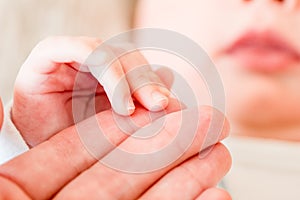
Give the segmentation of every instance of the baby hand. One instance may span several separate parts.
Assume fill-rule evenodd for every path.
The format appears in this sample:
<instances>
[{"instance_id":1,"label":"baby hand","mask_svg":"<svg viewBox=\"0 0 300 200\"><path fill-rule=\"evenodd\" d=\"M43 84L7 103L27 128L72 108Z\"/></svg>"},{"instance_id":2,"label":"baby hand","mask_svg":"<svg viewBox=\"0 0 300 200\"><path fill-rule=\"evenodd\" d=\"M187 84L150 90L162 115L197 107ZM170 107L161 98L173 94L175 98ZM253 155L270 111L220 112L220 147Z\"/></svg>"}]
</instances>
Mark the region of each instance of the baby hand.
<instances>
[{"instance_id":1,"label":"baby hand","mask_svg":"<svg viewBox=\"0 0 300 200\"><path fill-rule=\"evenodd\" d=\"M110 105L115 112L122 115L129 115L133 113L135 108L132 97L131 92L133 92L133 97L146 108L153 111L158 111L165 108L168 104L168 99L169 91L165 88L157 75L152 71L147 62L140 52L136 51L121 57L110 65L103 73L103 77L98 77L100 66L105 66L105 52L100 52L99 59L93 59L92 63L85 63L90 54L102 43L99 39L84 37L53 37L40 42L33 50L25 62L22 66L15 83L14 96L14 101L12 111L12 119L17 128L21 133L28 145L34 146L49 138L57 132L74 124L72 109L72 101L76 98L86 98L88 103L92 95L96 96L95 99L96 112L109 109ZM141 81L150 83L138 88L137 85ZM75 80L77 81L76 92L75 96L73 91ZM93 90L98 83L96 94ZM80 72L80 80L75 79ZM136 73L129 73L129 76L125 73L134 71ZM82 119L89 117L86 114ZM136 70L139 66L145 66Z\"/></svg>"}]
</instances>

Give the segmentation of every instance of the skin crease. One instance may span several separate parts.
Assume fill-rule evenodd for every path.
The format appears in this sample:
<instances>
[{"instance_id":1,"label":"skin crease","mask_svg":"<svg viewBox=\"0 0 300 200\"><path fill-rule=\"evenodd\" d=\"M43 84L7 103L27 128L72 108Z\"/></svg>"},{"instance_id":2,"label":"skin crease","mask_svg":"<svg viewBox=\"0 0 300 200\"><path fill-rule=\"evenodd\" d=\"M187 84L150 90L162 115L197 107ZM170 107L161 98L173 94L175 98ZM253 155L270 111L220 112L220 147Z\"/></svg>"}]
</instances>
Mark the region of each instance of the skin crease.
<instances>
[{"instance_id":1,"label":"skin crease","mask_svg":"<svg viewBox=\"0 0 300 200\"><path fill-rule=\"evenodd\" d=\"M136 16L136 27L154 27L165 28L177 31L186 35L195 41L203 47L215 63L224 83L226 98L226 113L231 123L232 129L232 134L247 136L279 139L293 141L300 141L300 95L299 91L300 79L300 62L292 63L281 70L274 72L266 72L252 71L240 65L234 56L227 54L224 50L230 46L240 37L248 31L271 31L276 33L298 51L300 51L300 42L299 38L300 28L300 4L298 0L276 1L254 1L231 0L221 1L217 0L203 1L192 0L188 1L173 1L169 0L163 1L148 1L142 0L138 6Z\"/></svg>"},{"instance_id":2,"label":"skin crease","mask_svg":"<svg viewBox=\"0 0 300 200\"><path fill-rule=\"evenodd\" d=\"M157 111L167 106L168 102L168 90L164 88L159 77L149 68L145 67L139 70L135 70L140 66L148 63L138 51L132 52L117 59L106 71L103 64L106 60L101 59L101 52L95 50L102 41L97 38L61 36L56 37L50 37L37 44L22 66L15 81L13 106L11 111L12 115L12 120L28 145L32 147L36 145L60 131L74 124L72 103L76 100L76 105L77 113L81 113L76 120L80 121L92 115L94 110L90 105L94 102L90 100L96 87L95 103L97 113L111 107L117 112L122 115L128 115L135 111L131 96L135 97L137 101L150 110L155 109ZM92 69L98 65L101 70L105 70L105 72L100 82L89 73L89 69L80 68L80 64L88 62ZM138 87L136 80L142 76L145 83L143 87L140 87L131 94L130 87ZM131 74L131 78L124 78L124 72L134 70ZM159 98L154 99L152 94L156 94ZM71 92L76 84L75 93ZM109 57L109 51L103 53ZM91 56L94 59L86 59ZM118 100L114 102L113 97Z\"/></svg>"},{"instance_id":3,"label":"skin crease","mask_svg":"<svg viewBox=\"0 0 300 200\"><path fill-rule=\"evenodd\" d=\"M87 44L83 38L53 38L39 45L24 64L16 82L12 112L12 120L22 135L27 144L34 146L30 150L0 166L0 199L47 199L51 198L62 199L86 198L87 196L92 199L135 199L139 197L146 199L154 199L155 196L162 195L169 199L188 199L202 198L202 193L207 200L215 196L212 190L222 199L230 199L229 194L214 187L230 168L231 162L229 153L223 145L216 143L228 136L229 128L227 121L225 121L222 132L211 131L211 136L205 133L210 123L212 114L219 113L223 119L223 113L213 111L210 107L200 108L198 128L193 142L182 156L170 165L152 173L146 173L139 175L119 172L99 163L83 142L82 137L78 134L76 125L66 129L63 128L69 126L66 114L72 114L68 107L61 104L70 93L72 81L75 77L73 62L80 62L77 56L84 56L82 52L77 53L81 48L70 48L75 44ZM168 106L165 110L173 113L166 115L166 124L158 136L146 141L139 142L125 134L115 123L114 116L109 107L103 106L109 104L108 98L103 95L98 95L101 111L96 116L103 132L107 133L106 138L112 142L112 147L103 144L101 140L96 140L89 134L98 132L98 127L92 124L94 117L85 120L77 125L85 128L85 134L90 142L93 152L98 147L96 154L98 159L104 158L114 151L114 148L144 150L148 152L155 152L167 144L178 131L176 125L181 118L181 112L174 112L180 108L177 100L173 104L168 100ZM150 89L147 85L138 89L134 94L144 108L138 106L136 111L131 115L132 119L141 122L141 129L149 120L149 114L145 108L150 109L153 102L145 103L142 98L149 100L148 96L138 96L152 93L148 89L160 90L159 86L154 85ZM128 70L146 62L139 54L132 53L119 60ZM81 89L88 89L93 79L87 74L83 74ZM187 180L191 180L189 186L183 194L181 189L174 191L179 185L171 184L175 182L181 183ZM215 144L213 149L199 159L199 151ZM61 53L55 48L58 40L62 43L64 41L68 43L64 49L60 48ZM133 161L124 159L122 165L131 165ZM175 147L174 152L180 151L182 147L179 143ZM196 172L203 167L202 171L206 176ZM188 116L195 118L193 110ZM24 127L32 129L26 133ZM81 90L75 90L79 94ZM108 179L115 180L107 182ZM95 145L95 141L100 143Z\"/></svg>"},{"instance_id":4,"label":"skin crease","mask_svg":"<svg viewBox=\"0 0 300 200\"><path fill-rule=\"evenodd\" d=\"M283 71L271 74L267 73L258 73L250 72L238 66L235 60L221 51L225 48L242 33L250 28L267 29L272 29L280 33L298 49L300 45L297 39L298 31L296 25L300 18L296 7L284 6L277 2L273 1L263 1L247 2L235 0L227 1L221 1L213 0L209 1L177 2L165 0L159 2L161 7L168 7L172 6L172 9L155 10L156 16L150 17L153 19L157 18L160 25L167 29L166 24L168 24L169 28L177 30L189 36L201 44L211 56L218 67L224 81L227 97L228 115L233 125L233 133L250 136L275 138L289 140L300 140L300 136L295 133L300 129L297 125L300 117L299 96L297 86L300 82L299 80L300 72L297 67L291 66ZM28 168L35 162L29 163L25 162L30 154L28 153L24 156L16 159L5 165L9 169L12 165L15 170ZM205 192L199 199L218 199L215 191L212 189ZM173 20L175 15L181 18L173 24L166 23L161 15L169 15ZM30 155L35 155L45 156L43 150L47 143L41 146L32 151ZM199 28L195 32L193 23L186 23L192 17ZM53 139L53 145L64 139L57 140ZM6 183L10 181L1 178L0 181ZM89 183L82 181L81 186ZM56 163L50 163L55 169ZM36 177L36 181L40 182L40 177ZM49 158L56 155L48 154ZM2 106L0 106L0 113L2 113ZM58 134L58 136L68 135L66 134ZM0 125L2 122L2 117L0 117ZM25 182L23 187L29 185ZM294 31L289 31L292 26ZM31 178L34 174L28 174ZM67 145L56 145L62 147ZM6 169L2 166L1 170ZM33 193L36 189L34 186ZM69 141L73 141L72 137ZM260 22L258 26L257 21Z\"/></svg>"},{"instance_id":5,"label":"skin crease","mask_svg":"<svg viewBox=\"0 0 300 200\"><path fill-rule=\"evenodd\" d=\"M223 145L217 144L215 147L205 158L199 159L198 154L199 150L205 139L205 135L201 131L205 130L209 120L210 112L207 107L200 116L209 117L200 119L199 132L189 151L184 154L184 156L168 167L153 173L139 175L141 176L123 173L107 168L96 161L86 149L79 138L74 126L66 129L54 135L48 140L44 138L35 143L41 143L24 154L0 166L0 193L1 199L46 199L54 197L58 199L62 198L67 199L76 193L85 197L88 196L92 199L102 199L108 195L114 199L135 199L141 195L142 199L153 199L157 196L166 196L167 199L185 199L179 195L187 195L191 197L199 199L231 199L228 193L214 187L229 169L231 161L229 153ZM114 124L114 120L107 120L104 126L109 129L109 137L118 144L138 149L141 147L134 143L130 143L128 139L121 143L120 136L125 134L116 131L112 131ZM169 134L162 134L162 138L153 140L152 145L158 147L165 142L169 141ZM172 183L181 183L191 179L192 176L195 179L190 183L191 188L183 193L181 186ZM98 119L112 119L111 112L108 110L97 115ZM170 126L178 122L179 114L170 114ZM222 134L220 140L229 135L227 122ZM139 115L135 112L135 118L145 119L141 114ZM105 149L100 149L103 156L106 155ZM144 108L141 113L146 115L147 113ZM113 177L109 175L114 175L113 181L106 182ZM197 173L203 166L202 174ZM21 103L24 103L24 99L19 98ZM2 106L0 106L0 113L2 113ZM101 182L106 184L101 184L102 187L98 187ZM30 86L26 89L33 90ZM36 130L34 134L40 132ZM174 189L179 186L179 190ZM152 149L150 144L148 148Z\"/></svg>"},{"instance_id":6,"label":"skin crease","mask_svg":"<svg viewBox=\"0 0 300 200\"><path fill-rule=\"evenodd\" d=\"M167 199L214 199L227 200L231 199L228 193L214 187L229 169L231 164L229 152L223 145L218 143L208 155L199 159L199 151L205 139L205 131L211 118L211 109L207 107L199 108L199 125L195 140L182 157L170 165L154 172L141 174L123 173L103 165L89 152L79 136L75 126L67 128L46 141L19 156L0 166L0 199L80 199L88 197L92 199L140 199L154 199L158 196L163 196ZM113 143L113 148L121 146L126 149L134 148L138 149L141 144L130 142L130 137L123 133L114 122L112 113L109 109L96 115L97 121L103 125L103 133L107 133L106 137ZM164 131L178 129L172 125L177 122L181 116L180 112L172 112L178 109L178 102L170 103L166 111L174 113L167 115L167 125L160 137L156 137L147 145L143 145L143 149L152 151L154 147L159 148L171 139L171 134ZM142 126L149 123L148 111L139 106L133 116L133 121L139 121ZM114 150L99 145L97 150L100 160ZM228 136L229 130L229 125L226 121L218 142ZM185 182L191 179L190 183L183 194L181 184L173 184ZM83 127L93 121L93 117L80 123ZM93 127L98 128L90 125L89 132L94 133ZM200 168L202 173L198 173ZM214 143L218 141L209 141Z\"/></svg>"}]
</instances>

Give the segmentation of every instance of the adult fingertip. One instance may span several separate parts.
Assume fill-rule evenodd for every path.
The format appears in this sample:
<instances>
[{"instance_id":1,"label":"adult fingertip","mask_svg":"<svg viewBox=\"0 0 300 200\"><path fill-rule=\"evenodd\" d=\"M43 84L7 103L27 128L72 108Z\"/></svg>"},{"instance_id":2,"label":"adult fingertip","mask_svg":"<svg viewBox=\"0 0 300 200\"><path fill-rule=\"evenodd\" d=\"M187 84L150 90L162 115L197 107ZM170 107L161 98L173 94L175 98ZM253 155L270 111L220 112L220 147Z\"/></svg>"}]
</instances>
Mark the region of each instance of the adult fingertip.
<instances>
[{"instance_id":1,"label":"adult fingertip","mask_svg":"<svg viewBox=\"0 0 300 200\"><path fill-rule=\"evenodd\" d=\"M198 200L232 200L232 199L229 193L226 191L222 189L218 188L210 188L206 190L200 195L200 196L195 199Z\"/></svg>"}]
</instances>

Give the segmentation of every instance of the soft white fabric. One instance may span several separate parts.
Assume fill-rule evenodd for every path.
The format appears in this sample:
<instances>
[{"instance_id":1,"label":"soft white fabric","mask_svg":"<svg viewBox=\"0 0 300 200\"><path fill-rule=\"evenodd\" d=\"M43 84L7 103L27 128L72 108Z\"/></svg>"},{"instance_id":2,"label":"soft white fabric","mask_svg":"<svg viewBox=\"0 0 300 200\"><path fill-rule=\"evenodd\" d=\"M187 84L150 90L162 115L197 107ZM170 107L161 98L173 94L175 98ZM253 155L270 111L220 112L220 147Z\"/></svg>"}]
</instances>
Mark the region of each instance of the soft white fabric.
<instances>
[{"instance_id":1,"label":"soft white fabric","mask_svg":"<svg viewBox=\"0 0 300 200\"><path fill-rule=\"evenodd\" d=\"M232 168L223 181L225 188L229 191L232 196L233 200L300 200L300 143L296 143L262 139L243 138L231 137L225 141L225 144L229 149L232 155L233 163Z\"/></svg>"},{"instance_id":2,"label":"soft white fabric","mask_svg":"<svg viewBox=\"0 0 300 200\"><path fill-rule=\"evenodd\" d=\"M19 155L28 150L29 150L29 148L16 128L12 122L11 117L11 109L12 103L11 103L7 106L6 106L3 126L1 130L0 137L0 164L2 164L7 161Z\"/></svg>"}]
</instances>

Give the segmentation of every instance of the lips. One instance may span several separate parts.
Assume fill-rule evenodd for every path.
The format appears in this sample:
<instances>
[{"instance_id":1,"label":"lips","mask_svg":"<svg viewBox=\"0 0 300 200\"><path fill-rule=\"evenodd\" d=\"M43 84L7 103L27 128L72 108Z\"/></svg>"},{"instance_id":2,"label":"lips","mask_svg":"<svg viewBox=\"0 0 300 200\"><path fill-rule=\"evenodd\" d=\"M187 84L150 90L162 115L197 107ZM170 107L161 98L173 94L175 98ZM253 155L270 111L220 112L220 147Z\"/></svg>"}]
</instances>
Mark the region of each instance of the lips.
<instances>
[{"instance_id":1,"label":"lips","mask_svg":"<svg viewBox=\"0 0 300 200\"><path fill-rule=\"evenodd\" d=\"M234 42L232 46L227 49L226 53L234 58L238 62L240 66L252 70L258 71L271 72L285 69L296 63L300 61L300 55L298 51L291 45L282 38L276 34L272 32L268 31L269 32L249 32L245 34L240 38Z\"/></svg>"}]
</instances>

